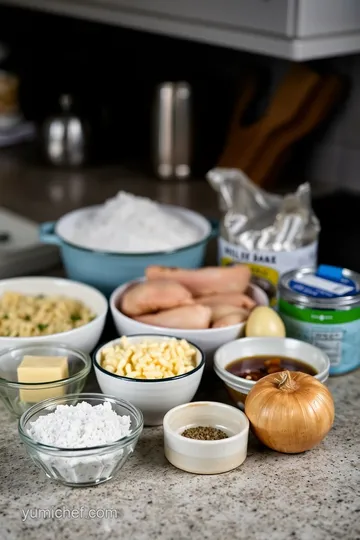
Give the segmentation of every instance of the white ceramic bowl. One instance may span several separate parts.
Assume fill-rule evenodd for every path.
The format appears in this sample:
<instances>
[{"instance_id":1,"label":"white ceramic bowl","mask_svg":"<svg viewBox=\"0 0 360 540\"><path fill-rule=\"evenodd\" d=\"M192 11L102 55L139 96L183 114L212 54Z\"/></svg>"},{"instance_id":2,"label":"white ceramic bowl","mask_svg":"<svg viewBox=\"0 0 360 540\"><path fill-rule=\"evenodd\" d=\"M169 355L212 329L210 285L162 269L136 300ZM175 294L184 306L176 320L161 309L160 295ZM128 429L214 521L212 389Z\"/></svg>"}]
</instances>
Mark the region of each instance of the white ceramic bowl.
<instances>
[{"instance_id":1,"label":"white ceramic bowl","mask_svg":"<svg viewBox=\"0 0 360 540\"><path fill-rule=\"evenodd\" d=\"M101 367L100 362L102 348L114 345L122 338L118 338L100 347L93 355L94 368L98 383L103 393L111 395L128 401L140 409L143 413L145 425L161 425L164 415L172 408L178 405L190 402L193 398L199 386L205 366L205 355L199 348L192 344L197 351L196 368L188 373L174 377L154 380L134 379L113 374ZM169 340L172 336L144 334L143 335L127 336L130 343L138 343L145 340L156 340L160 342Z\"/></svg>"},{"instance_id":2,"label":"white ceramic bowl","mask_svg":"<svg viewBox=\"0 0 360 540\"><path fill-rule=\"evenodd\" d=\"M194 402L177 407L171 410L165 415L163 423L164 431L164 453L169 462L179 469L196 474L216 474L226 472L236 468L242 464L246 458L249 432L249 422L244 413L231 406L215 402ZM180 434L187 428L196 426L207 426L221 429L227 434L228 438L215 441L208 441L189 439Z\"/></svg>"},{"instance_id":3,"label":"white ceramic bowl","mask_svg":"<svg viewBox=\"0 0 360 540\"><path fill-rule=\"evenodd\" d=\"M199 330L168 328L160 327L139 322L127 316L121 312L117 306L121 297L128 287L145 279L129 282L117 288L112 294L110 298L110 307L114 322L119 335L143 334L147 333L161 335L165 333L180 338L184 338L192 342L202 349L206 355L209 364L211 366L212 356L219 347L224 344L234 340L242 335L245 327L246 322L221 328ZM268 305L268 298L264 291L255 285L250 285L250 295L258 305Z\"/></svg>"},{"instance_id":4,"label":"white ceramic bowl","mask_svg":"<svg viewBox=\"0 0 360 540\"><path fill-rule=\"evenodd\" d=\"M28 295L59 295L64 296L78 300L84 303L96 316L93 321L78 328L65 332L45 336L27 337L0 337L0 349L25 345L48 343L60 343L83 351L89 353L94 349L98 342L104 327L108 306L106 298L97 290L87 285L65 279L49 277L19 277L0 281L0 296L7 291L12 291Z\"/></svg>"},{"instance_id":5,"label":"white ceramic bowl","mask_svg":"<svg viewBox=\"0 0 360 540\"><path fill-rule=\"evenodd\" d=\"M244 338L233 341L224 345L217 350L214 356L214 370L219 377L225 384L232 398L240 408L244 407L245 400L247 395L256 382L241 378L227 371L226 366L237 359L255 356L270 355L288 357L301 361L310 365L319 373L314 377L324 384L329 377L330 362L328 356L317 347L301 341L289 338L266 338Z\"/></svg>"}]
</instances>

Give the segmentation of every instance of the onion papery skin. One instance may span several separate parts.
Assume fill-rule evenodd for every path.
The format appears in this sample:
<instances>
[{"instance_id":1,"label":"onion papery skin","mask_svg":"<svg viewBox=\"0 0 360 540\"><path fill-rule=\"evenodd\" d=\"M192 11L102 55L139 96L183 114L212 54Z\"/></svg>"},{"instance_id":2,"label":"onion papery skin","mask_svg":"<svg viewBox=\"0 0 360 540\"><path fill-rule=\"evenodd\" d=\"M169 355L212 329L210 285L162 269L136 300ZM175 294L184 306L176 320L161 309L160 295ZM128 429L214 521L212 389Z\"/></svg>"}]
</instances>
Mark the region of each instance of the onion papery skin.
<instances>
[{"instance_id":1,"label":"onion papery skin","mask_svg":"<svg viewBox=\"0 0 360 540\"><path fill-rule=\"evenodd\" d=\"M310 375L299 372L282 372L269 375L259 380L248 394L245 404L245 412L251 424L253 432L264 445L279 452L292 454L304 452L313 448L321 442L331 429L334 421L335 411L334 402L331 394L327 387ZM279 385L285 373L289 377L280 388Z\"/></svg>"}]
</instances>

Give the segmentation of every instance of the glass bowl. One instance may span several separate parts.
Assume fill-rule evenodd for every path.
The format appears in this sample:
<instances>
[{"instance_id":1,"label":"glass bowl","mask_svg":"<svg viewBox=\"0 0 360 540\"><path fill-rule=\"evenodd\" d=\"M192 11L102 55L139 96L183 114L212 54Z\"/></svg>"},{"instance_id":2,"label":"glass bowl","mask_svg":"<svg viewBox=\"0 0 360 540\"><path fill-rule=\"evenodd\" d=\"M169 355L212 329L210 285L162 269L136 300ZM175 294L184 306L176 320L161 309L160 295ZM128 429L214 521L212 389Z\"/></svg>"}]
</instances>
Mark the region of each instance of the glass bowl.
<instances>
[{"instance_id":1,"label":"glass bowl","mask_svg":"<svg viewBox=\"0 0 360 540\"><path fill-rule=\"evenodd\" d=\"M61 397L70 394L79 394L84 387L85 382L91 368L91 359L88 354L76 349L71 348L63 344L47 343L48 344L26 345L0 350L0 397L9 411L17 417L21 416L24 412L31 407L39 400L36 396L31 400L31 392L43 394L41 400L57 396ZM17 376L17 369L25 355L44 356L66 356L68 359L69 377L61 380L43 383L19 383ZM30 397L26 402L21 399L20 390L26 390L26 395Z\"/></svg>"},{"instance_id":2,"label":"glass bowl","mask_svg":"<svg viewBox=\"0 0 360 540\"><path fill-rule=\"evenodd\" d=\"M19 422L19 434L26 447L28 453L36 465L45 472L46 476L51 479L70 487L85 487L99 484L110 480L124 465L128 457L134 450L143 428L143 419L141 411L126 401L102 394L90 393L86 393L45 400L35 405L23 414ZM119 415L125 415L130 416L131 424L131 434L116 441L102 446L72 449L49 446L38 442L28 435L28 428L30 423L35 421L38 417L52 413L58 405L73 405L84 401L94 406L106 402L110 402L114 411Z\"/></svg>"}]
</instances>

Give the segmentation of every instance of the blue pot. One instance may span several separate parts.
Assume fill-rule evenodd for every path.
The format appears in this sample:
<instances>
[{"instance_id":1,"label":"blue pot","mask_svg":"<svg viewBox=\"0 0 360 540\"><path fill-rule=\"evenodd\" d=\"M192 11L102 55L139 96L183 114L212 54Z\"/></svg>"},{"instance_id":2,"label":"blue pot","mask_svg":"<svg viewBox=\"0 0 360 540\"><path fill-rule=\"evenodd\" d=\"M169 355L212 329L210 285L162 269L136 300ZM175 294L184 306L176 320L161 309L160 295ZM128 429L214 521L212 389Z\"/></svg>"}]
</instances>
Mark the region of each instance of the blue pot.
<instances>
[{"instance_id":1,"label":"blue pot","mask_svg":"<svg viewBox=\"0 0 360 540\"><path fill-rule=\"evenodd\" d=\"M82 213L93 211L97 207L90 207L67 214L56 222L47 222L40 225L40 238L42 242L59 246L63 263L68 277L73 280L84 282L95 287L108 296L117 287L123 283L144 276L145 270L148 266L153 264L166 266L188 268L197 268L203 265L207 245L209 240L217 235L217 224L212 223L199 214L189 210L176 207L167 207L172 211L183 215L200 229L201 233L200 240L191 245L171 251L154 253L115 253L79 247L70 241L76 221Z\"/></svg>"}]
</instances>

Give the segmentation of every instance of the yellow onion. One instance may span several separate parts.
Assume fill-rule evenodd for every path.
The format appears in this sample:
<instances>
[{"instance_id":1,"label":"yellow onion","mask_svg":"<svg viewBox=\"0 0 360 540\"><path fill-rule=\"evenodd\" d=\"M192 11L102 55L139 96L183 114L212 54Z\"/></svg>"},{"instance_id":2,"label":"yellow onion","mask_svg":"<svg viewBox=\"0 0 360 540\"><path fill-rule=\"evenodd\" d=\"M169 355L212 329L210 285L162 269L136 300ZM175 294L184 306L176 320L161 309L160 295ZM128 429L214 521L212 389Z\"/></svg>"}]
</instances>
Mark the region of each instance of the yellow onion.
<instances>
[{"instance_id":1,"label":"yellow onion","mask_svg":"<svg viewBox=\"0 0 360 540\"><path fill-rule=\"evenodd\" d=\"M312 376L304 373L285 371L268 375L257 382L248 394L245 404L245 412L251 424L253 431L260 441L268 447L279 452L288 453L299 453L311 449L321 442L328 433L333 425L335 412L333 398L328 388Z\"/></svg>"}]
</instances>

